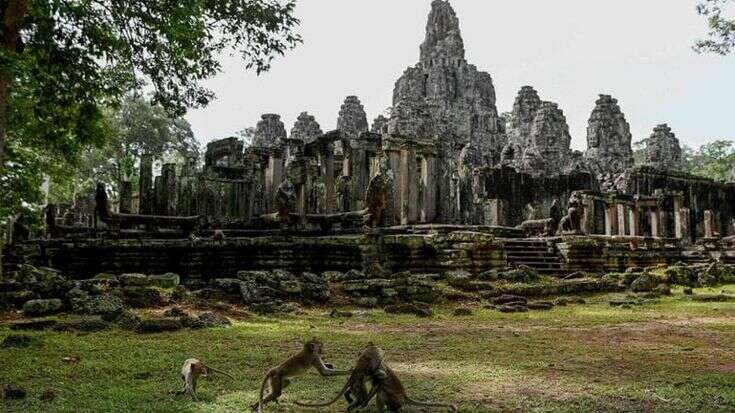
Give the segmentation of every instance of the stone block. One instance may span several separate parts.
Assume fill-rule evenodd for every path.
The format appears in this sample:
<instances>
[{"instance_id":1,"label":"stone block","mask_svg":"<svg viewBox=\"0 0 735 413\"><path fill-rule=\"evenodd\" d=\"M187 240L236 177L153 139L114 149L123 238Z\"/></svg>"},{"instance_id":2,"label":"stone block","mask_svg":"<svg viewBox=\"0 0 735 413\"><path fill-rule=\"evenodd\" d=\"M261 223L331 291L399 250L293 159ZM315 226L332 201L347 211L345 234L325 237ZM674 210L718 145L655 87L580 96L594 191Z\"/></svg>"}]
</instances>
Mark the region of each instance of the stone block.
<instances>
[{"instance_id":1,"label":"stone block","mask_svg":"<svg viewBox=\"0 0 735 413\"><path fill-rule=\"evenodd\" d=\"M174 288L180 284L180 275L173 273L167 273L159 275L153 275L149 276L150 285L161 288L170 289Z\"/></svg>"},{"instance_id":2,"label":"stone block","mask_svg":"<svg viewBox=\"0 0 735 413\"><path fill-rule=\"evenodd\" d=\"M39 299L37 300L31 300L25 303L22 310L24 315L32 317L41 316L58 313L63 309L63 302L59 299Z\"/></svg>"}]
</instances>

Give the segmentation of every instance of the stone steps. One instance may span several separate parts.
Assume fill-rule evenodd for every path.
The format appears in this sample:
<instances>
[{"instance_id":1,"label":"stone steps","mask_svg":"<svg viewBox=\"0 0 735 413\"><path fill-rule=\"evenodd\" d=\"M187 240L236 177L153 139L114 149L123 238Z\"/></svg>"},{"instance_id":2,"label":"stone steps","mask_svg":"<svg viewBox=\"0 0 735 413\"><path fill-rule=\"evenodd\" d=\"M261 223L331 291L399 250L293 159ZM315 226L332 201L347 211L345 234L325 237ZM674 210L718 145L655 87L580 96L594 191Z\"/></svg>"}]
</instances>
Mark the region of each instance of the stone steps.
<instances>
[{"instance_id":1,"label":"stone steps","mask_svg":"<svg viewBox=\"0 0 735 413\"><path fill-rule=\"evenodd\" d=\"M543 274L552 274L561 272L561 259L554 249L544 241L533 239L514 239L504 241L504 248L507 260L509 264L517 266L522 265L532 268Z\"/></svg>"}]
</instances>

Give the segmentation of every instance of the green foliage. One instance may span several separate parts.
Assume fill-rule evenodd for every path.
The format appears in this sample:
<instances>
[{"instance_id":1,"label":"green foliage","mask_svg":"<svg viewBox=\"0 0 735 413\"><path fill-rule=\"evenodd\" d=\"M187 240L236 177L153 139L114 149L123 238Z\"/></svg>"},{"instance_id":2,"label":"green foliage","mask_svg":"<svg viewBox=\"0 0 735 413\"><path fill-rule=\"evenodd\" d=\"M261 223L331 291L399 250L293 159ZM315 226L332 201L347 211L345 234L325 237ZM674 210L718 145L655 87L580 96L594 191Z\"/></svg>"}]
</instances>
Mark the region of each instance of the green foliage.
<instances>
[{"instance_id":1,"label":"green foliage","mask_svg":"<svg viewBox=\"0 0 735 413\"><path fill-rule=\"evenodd\" d=\"M697 6L697 10L700 15L706 17L709 30L708 38L703 40L697 41L694 48L697 52L702 53L708 52L723 55L729 54L735 47L735 19L726 15L726 11L728 4L733 0L703 0Z\"/></svg>"},{"instance_id":2,"label":"green foliage","mask_svg":"<svg viewBox=\"0 0 735 413\"><path fill-rule=\"evenodd\" d=\"M122 180L135 180L137 173L136 168L141 156L146 153L151 154L155 158L169 159L177 155L199 157L199 144L195 138L189 123L181 117L173 117L160 106L138 96L128 95L123 100L119 108L108 111L106 117L111 136L105 144L99 147L86 148L81 155L81 161L75 177L75 185L79 188L92 189L97 181L111 185L114 189Z\"/></svg>"},{"instance_id":3,"label":"green foliage","mask_svg":"<svg viewBox=\"0 0 735 413\"><path fill-rule=\"evenodd\" d=\"M52 177L51 200L68 199L77 187L71 177L91 172L90 176L119 178L130 175L136 159L142 151L165 153L171 150L169 143L181 144L192 140L190 127L174 116L172 122L163 112L182 115L185 108L205 105L214 97L200 82L220 72L219 55L234 51L242 56L246 67L259 73L269 69L272 59L299 44L302 39L293 31L300 22L293 16L294 0L142 1L84 0L6 0L0 3L0 133L0 223L18 212L22 205L32 206L42 201L40 186L42 173ZM126 94L141 87L144 82L151 86L155 108L146 102L127 102ZM103 145L112 136L122 136L111 145ZM106 108L117 108L121 106L111 118ZM104 165L110 159L114 165Z\"/></svg>"},{"instance_id":4,"label":"green foliage","mask_svg":"<svg viewBox=\"0 0 735 413\"><path fill-rule=\"evenodd\" d=\"M685 166L688 172L697 175L702 176L719 181L726 181L731 178L731 174L735 169L735 147L732 141L724 140L717 140L701 146L697 151L685 146L683 149L683 154L685 161Z\"/></svg>"}]
</instances>

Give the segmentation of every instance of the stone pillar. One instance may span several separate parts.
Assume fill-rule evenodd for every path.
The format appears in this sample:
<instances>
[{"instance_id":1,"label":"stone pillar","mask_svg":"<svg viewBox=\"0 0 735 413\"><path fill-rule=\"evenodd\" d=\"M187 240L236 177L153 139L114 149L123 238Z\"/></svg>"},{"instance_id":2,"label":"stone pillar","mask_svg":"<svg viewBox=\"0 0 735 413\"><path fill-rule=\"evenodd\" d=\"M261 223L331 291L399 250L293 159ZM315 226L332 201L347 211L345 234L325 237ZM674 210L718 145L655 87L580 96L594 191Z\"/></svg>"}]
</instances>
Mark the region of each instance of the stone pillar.
<instances>
[{"instance_id":1,"label":"stone pillar","mask_svg":"<svg viewBox=\"0 0 735 413\"><path fill-rule=\"evenodd\" d=\"M617 210L615 204L606 205L605 214L605 235L610 236L617 235Z\"/></svg>"},{"instance_id":2,"label":"stone pillar","mask_svg":"<svg viewBox=\"0 0 735 413\"><path fill-rule=\"evenodd\" d=\"M352 184L352 210L359 210L364 208L366 191L369 181L369 169L367 153L363 148L353 148L351 153L350 160Z\"/></svg>"},{"instance_id":3,"label":"stone pillar","mask_svg":"<svg viewBox=\"0 0 735 413\"><path fill-rule=\"evenodd\" d=\"M386 209L385 221L388 226L396 225L400 224L401 210L401 204L402 188L401 183L402 181L400 165L400 152L396 150L386 150L390 169L393 173L394 177L392 197L388 201L388 205Z\"/></svg>"},{"instance_id":4,"label":"stone pillar","mask_svg":"<svg viewBox=\"0 0 735 413\"><path fill-rule=\"evenodd\" d=\"M124 214L128 214L132 213L132 184L129 180L120 182L119 195L119 212Z\"/></svg>"},{"instance_id":5,"label":"stone pillar","mask_svg":"<svg viewBox=\"0 0 735 413\"><path fill-rule=\"evenodd\" d=\"M163 197L163 185L161 176L156 176L154 180L153 192L154 192L153 198L153 202L152 215L163 215L163 209L162 205Z\"/></svg>"},{"instance_id":6,"label":"stone pillar","mask_svg":"<svg viewBox=\"0 0 735 413\"><path fill-rule=\"evenodd\" d=\"M508 226L508 205L507 201L499 199L490 199L485 202L484 211L484 225L495 226Z\"/></svg>"},{"instance_id":7,"label":"stone pillar","mask_svg":"<svg viewBox=\"0 0 735 413\"><path fill-rule=\"evenodd\" d=\"M429 223L433 222L436 216L436 205L437 201L436 197L437 189L437 163L436 158L432 155L425 155L422 157L421 180L423 189L423 193L421 217L421 222L425 223Z\"/></svg>"},{"instance_id":8,"label":"stone pillar","mask_svg":"<svg viewBox=\"0 0 735 413\"><path fill-rule=\"evenodd\" d=\"M336 209L336 202L335 179L334 181L335 174L335 170L334 166L335 164L333 147L330 147L320 154L322 158L321 160L324 179L325 191L325 211L328 215L334 213Z\"/></svg>"},{"instance_id":9,"label":"stone pillar","mask_svg":"<svg viewBox=\"0 0 735 413\"><path fill-rule=\"evenodd\" d=\"M172 216L176 215L176 203L177 199L176 192L176 169L175 171L176 164L172 163L163 164L162 173L162 183L163 187L162 192L162 211L163 215Z\"/></svg>"},{"instance_id":10,"label":"stone pillar","mask_svg":"<svg viewBox=\"0 0 735 413\"><path fill-rule=\"evenodd\" d=\"M140 162L139 189L139 214L149 215L153 213L154 206L153 179L153 157L149 154L143 154Z\"/></svg>"},{"instance_id":11,"label":"stone pillar","mask_svg":"<svg viewBox=\"0 0 735 413\"><path fill-rule=\"evenodd\" d=\"M656 209L652 208L649 212L650 216L651 226L651 236L654 238L659 238L660 236L660 230L659 211Z\"/></svg>"},{"instance_id":12,"label":"stone pillar","mask_svg":"<svg viewBox=\"0 0 735 413\"><path fill-rule=\"evenodd\" d=\"M676 238L680 239L682 245L687 245L691 244L690 215L690 210L684 207L680 207L676 212Z\"/></svg>"},{"instance_id":13,"label":"stone pillar","mask_svg":"<svg viewBox=\"0 0 735 413\"><path fill-rule=\"evenodd\" d=\"M416 152L413 149L401 150L400 167L401 171L400 175L401 191L401 225L411 225L417 223L417 215L418 193L416 174L417 174Z\"/></svg>"},{"instance_id":14,"label":"stone pillar","mask_svg":"<svg viewBox=\"0 0 735 413\"><path fill-rule=\"evenodd\" d=\"M268 213L273 212L273 204L276 191L283 180L284 170L284 163L282 151L278 150L274 150L269 153L265 182L265 209Z\"/></svg>"},{"instance_id":15,"label":"stone pillar","mask_svg":"<svg viewBox=\"0 0 735 413\"><path fill-rule=\"evenodd\" d=\"M594 200L584 197L581 203L582 207L581 226L580 224L582 234L591 234L595 227L594 223L595 211L595 205Z\"/></svg>"},{"instance_id":16,"label":"stone pillar","mask_svg":"<svg viewBox=\"0 0 735 413\"><path fill-rule=\"evenodd\" d=\"M639 236L638 207L631 207L629 210L629 222L630 226L629 231L629 235L634 236Z\"/></svg>"},{"instance_id":17,"label":"stone pillar","mask_svg":"<svg viewBox=\"0 0 735 413\"><path fill-rule=\"evenodd\" d=\"M617 233L622 236L626 235L626 219L628 218L626 212L626 205L621 203L617 204L617 215L618 229Z\"/></svg>"},{"instance_id":18,"label":"stone pillar","mask_svg":"<svg viewBox=\"0 0 735 413\"><path fill-rule=\"evenodd\" d=\"M713 211L709 210L704 210L704 228L705 238L716 238L716 229L714 215Z\"/></svg>"}]
</instances>

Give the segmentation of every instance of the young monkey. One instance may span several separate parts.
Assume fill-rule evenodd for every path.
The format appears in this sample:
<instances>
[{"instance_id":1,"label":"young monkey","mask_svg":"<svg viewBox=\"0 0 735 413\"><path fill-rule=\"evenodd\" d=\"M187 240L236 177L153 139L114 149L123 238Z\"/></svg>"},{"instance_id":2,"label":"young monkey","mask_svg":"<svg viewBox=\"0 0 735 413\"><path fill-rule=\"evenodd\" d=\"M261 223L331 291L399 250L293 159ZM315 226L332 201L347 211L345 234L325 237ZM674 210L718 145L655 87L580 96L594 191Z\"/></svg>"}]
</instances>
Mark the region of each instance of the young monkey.
<instances>
[{"instance_id":1,"label":"young monkey","mask_svg":"<svg viewBox=\"0 0 735 413\"><path fill-rule=\"evenodd\" d=\"M201 377L208 377L209 371L220 373L234 380L234 377L223 371L207 366L199 360L194 358L186 360L181 370L181 376L184 383L184 388L176 393L179 394L187 394L191 395L194 401L198 401L198 397L196 395L196 390L198 379Z\"/></svg>"},{"instance_id":2,"label":"young monkey","mask_svg":"<svg viewBox=\"0 0 735 413\"><path fill-rule=\"evenodd\" d=\"M260 389L259 400L250 407L252 411L262 412L262 406L272 401L276 401L281 395L283 389L287 387L290 383L289 377L294 377L302 374L310 368L314 368L324 377L347 375L351 373L351 370L336 370L326 365L322 359L323 353L323 344L315 338L304 344L303 349L298 353L292 356L277 366L269 370L264 378ZM270 380L270 393L264 397L266 385Z\"/></svg>"}]
</instances>

